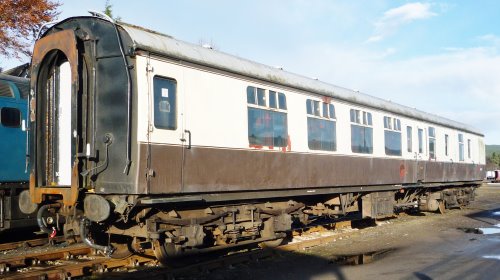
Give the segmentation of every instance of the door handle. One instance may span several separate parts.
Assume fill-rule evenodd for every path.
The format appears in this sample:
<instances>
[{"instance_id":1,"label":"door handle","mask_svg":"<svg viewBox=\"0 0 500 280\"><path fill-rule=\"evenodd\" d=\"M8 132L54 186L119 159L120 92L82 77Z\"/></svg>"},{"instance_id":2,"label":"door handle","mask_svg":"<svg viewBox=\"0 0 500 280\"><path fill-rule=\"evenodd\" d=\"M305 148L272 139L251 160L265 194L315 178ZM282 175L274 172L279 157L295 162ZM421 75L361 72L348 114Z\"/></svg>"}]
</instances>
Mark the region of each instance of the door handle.
<instances>
[{"instance_id":1,"label":"door handle","mask_svg":"<svg viewBox=\"0 0 500 280\"><path fill-rule=\"evenodd\" d=\"M188 138L187 141L188 139L188 144L187 149L191 149L191 134L190 130L185 130L184 132L188 134ZM183 140L186 141L186 139Z\"/></svg>"}]
</instances>

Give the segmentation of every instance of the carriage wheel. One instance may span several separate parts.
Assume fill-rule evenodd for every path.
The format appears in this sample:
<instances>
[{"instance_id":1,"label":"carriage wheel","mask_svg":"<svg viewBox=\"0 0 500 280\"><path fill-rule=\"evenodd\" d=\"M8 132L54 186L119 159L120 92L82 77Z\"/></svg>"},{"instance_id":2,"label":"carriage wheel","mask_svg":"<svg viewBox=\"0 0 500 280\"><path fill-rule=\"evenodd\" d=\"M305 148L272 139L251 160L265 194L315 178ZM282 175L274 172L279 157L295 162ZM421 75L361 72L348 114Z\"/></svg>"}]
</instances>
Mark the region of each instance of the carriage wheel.
<instances>
[{"instance_id":1,"label":"carriage wheel","mask_svg":"<svg viewBox=\"0 0 500 280\"><path fill-rule=\"evenodd\" d=\"M444 200L441 200L439 203L438 210L439 208L439 213L444 214L446 211L446 206Z\"/></svg>"},{"instance_id":2,"label":"carriage wheel","mask_svg":"<svg viewBox=\"0 0 500 280\"><path fill-rule=\"evenodd\" d=\"M165 243L164 241L156 240L152 243L153 247L153 251L155 256L160 263L164 266L168 264L171 259L176 257L180 255L181 251L181 249L180 245L178 245L171 243Z\"/></svg>"},{"instance_id":3,"label":"carriage wheel","mask_svg":"<svg viewBox=\"0 0 500 280\"><path fill-rule=\"evenodd\" d=\"M283 244L284 238L280 238L275 240L266 241L259 243L259 247L264 248L275 248Z\"/></svg>"},{"instance_id":4,"label":"carriage wheel","mask_svg":"<svg viewBox=\"0 0 500 280\"><path fill-rule=\"evenodd\" d=\"M133 253L129 246L129 242L125 243L120 242L120 243L115 242L111 242L111 244L115 249L113 253L112 253L110 257L116 259L123 259L131 256Z\"/></svg>"}]
</instances>

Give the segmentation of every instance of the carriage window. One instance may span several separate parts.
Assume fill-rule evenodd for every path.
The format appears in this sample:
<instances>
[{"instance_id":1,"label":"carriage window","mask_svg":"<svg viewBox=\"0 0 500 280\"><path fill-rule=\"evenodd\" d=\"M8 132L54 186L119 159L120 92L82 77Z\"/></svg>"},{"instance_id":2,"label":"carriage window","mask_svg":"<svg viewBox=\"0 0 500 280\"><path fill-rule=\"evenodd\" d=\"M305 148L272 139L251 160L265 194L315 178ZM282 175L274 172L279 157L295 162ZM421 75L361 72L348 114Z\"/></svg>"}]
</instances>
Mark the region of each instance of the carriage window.
<instances>
[{"instance_id":1,"label":"carriage window","mask_svg":"<svg viewBox=\"0 0 500 280\"><path fill-rule=\"evenodd\" d=\"M14 93L12 88L7 81L0 80L0 97L7 97L12 98L14 97Z\"/></svg>"},{"instance_id":2,"label":"carriage window","mask_svg":"<svg viewBox=\"0 0 500 280\"><path fill-rule=\"evenodd\" d=\"M327 103L323 103L322 109L323 109L322 115L324 118L328 118L329 117L328 110L328 105Z\"/></svg>"},{"instance_id":3,"label":"carriage window","mask_svg":"<svg viewBox=\"0 0 500 280\"><path fill-rule=\"evenodd\" d=\"M448 134L445 134L445 155L448 156L448 148L449 138Z\"/></svg>"},{"instance_id":4,"label":"carriage window","mask_svg":"<svg viewBox=\"0 0 500 280\"><path fill-rule=\"evenodd\" d=\"M432 159L436 159L436 155L435 148L436 150L435 141L436 143L435 136L435 128L433 127L429 127L429 157Z\"/></svg>"},{"instance_id":5,"label":"carriage window","mask_svg":"<svg viewBox=\"0 0 500 280\"><path fill-rule=\"evenodd\" d=\"M255 89L256 88L248 86L250 87L247 87L247 103L250 104L257 104L256 99Z\"/></svg>"},{"instance_id":6,"label":"carriage window","mask_svg":"<svg viewBox=\"0 0 500 280\"><path fill-rule=\"evenodd\" d=\"M350 118L351 122L356 123L361 123L360 118L360 110L351 109L350 112Z\"/></svg>"},{"instance_id":7,"label":"carriage window","mask_svg":"<svg viewBox=\"0 0 500 280\"><path fill-rule=\"evenodd\" d=\"M467 140L468 148L468 157L470 160L471 156L471 140L469 139Z\"/></svg>"},{"instance_id":8,"label":"carriage window","mask_svg":"<svg viewBox=\"0 0 500 280\"><path fill-rule=\"evenodd\" d=\"M286 98L284 94L279 92L277 93L274 91L269 91L269 107L272 108L276 109L285 110L287 109Z\"/></svg>"},{"instance_id":9,"label":"carriage window","mask_svg":"<svg viewBox=\"0 0 500 280\"><path fill-rule=\"evenodd\" d=\"M334 105L332 104L330 104L329 107L329 116L331 119L335 119L336 118L335 109Z\"/></svg>"},{"instance_id":10,"label":"carriage window","mask_svg":"<svg viewBox=\"0 0 500 280\"><path fill-rule=\"evenodd\" d=\"M286 97L284 93L278 93L279 109L283 110L287 110L287 106Z\"/></svg>"},{"instance_id":11,"label":"carriage window","mask_svg":"<svg viewBox=\"0 0 500 280\"><path fill-rule=\"evenodd\" d=\"M433 127L429 127L429 137L431 137L435 138L435 128Z\"/></svg>"},{"instance_id":12,"label":"carriage window","mask_svg":"<svg viewBox=\"0 0 500 280\"><path fill-rule=\"evenodd\" d=\"M391 122L392 118L390 117L384 117L384 128L387 129L392 129L392 120Z\"/></svg>"},{"instance_id":13,"label":"carriage window","mask_svg":"<svg viewBox=\"0 0 500 280\"><path fill-rule=\"evenodd\" d=\"M153 80L154 92L154 127L162 129L175 130L177 129L176 110L176 80L155 76Z\"/></svg>"},{"instance_id":14,"label":"carriage window","mask_svg":"<svg viewBox=\"0 0 500 280\"><path fill-rule=\"evenodd\" d=\"M459 161L464 161L464 147L463 138L463 134L458 134L459 150Z\"/></svg>"},{"instance_id":15,"label":"carriage window","mask_svg":"<svg viewBox=\"0 0 500 280\"><path fill-rule=\"evenodd\" d=\"M253 104L261 106L266 106L265 90L260 88L257 88L250 86L248 87L247 88L247 101L249 104Z\"/></svg>"},{"instance_id":16,"label":"carriage window","mask_svg":"<svg viewBox=\"0 0 500 280\"><path fill-rule=\"evenodd\" d=\"M371 126L372 124L372 117L371 113L365 112L363 110L363 124Z\"/></svg>"},{"instance_id":17,"label":"carriage window","mask_svg":"<svg viewBox=\"0 0 500 280\"><path fill-rule=\"evenodd\" d=\"M0 118L1 120L1 124L6 127L9 127L16 128L21 126L21 113L19 109L15 108L14 108L5 107L1 109L1 114Z\"/></svg>"},{"instance_id":18,"label":"carriage window","mask_svg":"<svg viewBox=\"0 0 500 280\"><path fill-rule=\"evenodd\" d=\"M407 150L408 152L412 152L412 128L411 126L407 126Z\"/></svg>"},{"instance_id":19,"label":"carriage window","mask_svg":"<svg viewBox=\"0 0 500 280\"><path fill-rule=\"evenodd\" d=\"M308 145L309 149L313 150L336 151L336 126L334 104L322 103L322 111L320 115L319 108L319 101L315 101L309 99L305 102L308 107L312 104L317 104L317 110L313 110L315 105L312 105L312 109L308 111L307 121L308 129Z\"/></svg>"},{"instance_id":20,"label":"carriage window","mask_svg":"<svg viewBox=\"0 0 500 280\"><path fill-rule=\"evenodd\" d=\"M266 105L266 90L249 86L247 90L248 116L248 133L249 143L253 145L275 147L285 147L288 145L287 112L282 108L286 108L286 96L282 93L277 93L273 91L269 91L269 105Z\"/></svg>"},{"instance_id":21,"label":"carriage window","mask_svg":"<svg viewBox=\"0 0 500 280\"><path fill-rule=\"evenodd\" d=\"M419 153L423 153L423 129L418 129L418 145Z\"/></svg>"},{"instance_id":22,"label":"carriage window","mask_svg":"<svg viewBox=\"0 0 500 280\"><path fill-rule=\"evenodd\" d=\"M320 116L320 105L319 101L316 101L308 99L306 102L307 112L307 114L318 116Z\"/></svg>"},{"instance_id":23,"label":"carriage window","mask_svg":"<svg viewBox=\"0 0 500 280\"><path fill-rule=\"evenodd\" d=\"M352 109L350 110L351 122L351 146L352 152L357 153L366 153L370 154L373 153L373 137L372 118L371 113L358 110ZM362 123L360 116L363 116Z\"/></svg>"},{"instance_id":24,"label":"carriage window","mask_svg":"<svg viewBox=\"0 0 500 280\"><path fill-rule=\"evenodd\" d=\"M401 156L402 152L402 147L400 121L399 119L388 117L384 117L384 123L385 151L386 155Z\"/></svg>"},{"instance_id":25,"label":"carriage window","mask_svg":"<svg viewBox=\"0 0 500 280\"><path fill-rule=\"evenodd\" d=\"M277 108L276 92L272 91L269 91L269 107L272 108Z\"/></svg>"}]
</instances>

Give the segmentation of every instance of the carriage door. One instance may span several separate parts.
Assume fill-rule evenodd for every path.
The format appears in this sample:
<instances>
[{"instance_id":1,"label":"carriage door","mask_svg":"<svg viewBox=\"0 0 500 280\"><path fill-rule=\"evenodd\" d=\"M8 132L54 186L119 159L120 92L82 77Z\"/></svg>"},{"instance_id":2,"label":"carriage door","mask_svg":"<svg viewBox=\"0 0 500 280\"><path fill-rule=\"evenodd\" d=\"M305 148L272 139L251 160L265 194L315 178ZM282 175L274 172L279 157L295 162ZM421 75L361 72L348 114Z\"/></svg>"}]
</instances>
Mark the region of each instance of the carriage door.
<instances>
[{"instance_id":1,"label":"carriage door","mask_svg":"<svg viewBox=\"0 0 500 280\"><path fill-rule=\"evenodd\" d=\"M425 180L426 166L426 142L427 144L426 135L426 131L425 129L421 127L417 127L417 140L418 144L417 151L415 155L416 173L416 182L424 182Z\"/></svg>"},{"instance_id":2,"label":"carriage door","mask_svg":"<svg viewBox=\"0 0 500 280\"><path fill-rule=\"evenodd\" d=\"M180 192L182 185L182 172L183 156L184 118L182 86L182 76L165 63L157 63L151 61L154 71L150 78L152 81L152 98L150 114L151 124L148 143L148 150L150 161L149 165L148 186L149 193L169 193Z\"/></svg>"}]
</instances>

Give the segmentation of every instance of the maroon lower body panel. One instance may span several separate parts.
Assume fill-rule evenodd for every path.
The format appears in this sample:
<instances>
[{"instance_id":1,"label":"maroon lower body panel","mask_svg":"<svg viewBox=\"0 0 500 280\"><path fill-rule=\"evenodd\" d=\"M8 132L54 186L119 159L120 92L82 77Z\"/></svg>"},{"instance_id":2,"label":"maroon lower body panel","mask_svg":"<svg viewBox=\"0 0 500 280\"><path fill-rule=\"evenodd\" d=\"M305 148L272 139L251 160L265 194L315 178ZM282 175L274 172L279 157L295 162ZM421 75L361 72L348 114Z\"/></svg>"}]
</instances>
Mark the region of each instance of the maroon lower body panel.
<instances>
[{"instance_id":1,"label":"maroon lower body panel","mask_svg":"<svg viewBox=\"0 0 500 280\"><path fill-rule=\"evenodd\" d=\"M421 161L384 158L370 158L340 155L325 155L274 151L223 149L204 147L193 147L187 150L179 146L151 145L149 153L151 158L149 168L153 170L148 187L146 172L148 148L146 144L142 144L140 148L140 157L139 172L144 171L144 176L140 176L138 192L154 194L171 193L204 193L234 191L278 190L319 187L387 185L394 184L410 184L420 182L432 183L473 181L482 180L482 165L447 162Z\"/></svg>"}]
</instances>

